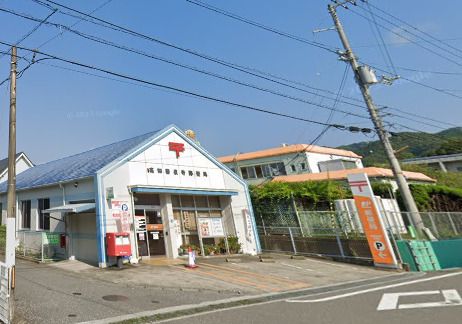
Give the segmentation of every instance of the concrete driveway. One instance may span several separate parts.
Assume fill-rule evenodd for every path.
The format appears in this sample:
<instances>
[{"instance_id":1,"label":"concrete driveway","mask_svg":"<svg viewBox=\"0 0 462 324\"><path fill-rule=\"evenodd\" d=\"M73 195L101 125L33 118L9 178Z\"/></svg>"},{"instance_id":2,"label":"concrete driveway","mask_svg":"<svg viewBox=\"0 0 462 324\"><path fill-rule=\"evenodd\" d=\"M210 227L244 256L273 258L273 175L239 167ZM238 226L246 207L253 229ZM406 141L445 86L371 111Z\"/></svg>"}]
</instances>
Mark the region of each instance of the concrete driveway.
<instances>
[{"instance_id":1,"label":"concrete driveway","mask_svg":"<svg viewBox=\"0 0 462 324\"><path fill-rule=\"evenodd\" d=\"M15 296L17 311L17 322L38 323L74 323L109 318L116 320L121 316L183 305L195 305L206 302L254 296L270 293L274 294L290 291L360 280L390 276L392 273L371 268L314 259L294 260L282 255L272 255L271 262L260 262L257 257L243 256L228 262L219 257L198 259L198 269L190 270L185 268L181 261L170 261L130 266L120 270L114 268L106 269L99 269L77 261L66 261L50 264L39 264L21 260L17 261L17 285Z\"/></svg>"}]
</instances>

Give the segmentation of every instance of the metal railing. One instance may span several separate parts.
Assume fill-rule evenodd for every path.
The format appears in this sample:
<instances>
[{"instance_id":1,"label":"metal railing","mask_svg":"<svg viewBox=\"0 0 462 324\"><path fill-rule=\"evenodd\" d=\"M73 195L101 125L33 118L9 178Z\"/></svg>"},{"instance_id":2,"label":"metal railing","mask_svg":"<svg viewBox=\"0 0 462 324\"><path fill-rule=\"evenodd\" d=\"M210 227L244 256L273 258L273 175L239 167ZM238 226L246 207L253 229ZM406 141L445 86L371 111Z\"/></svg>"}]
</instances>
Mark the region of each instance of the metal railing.
<instances>
[{"instance_id":1,"label":"metal railing","mask_svg":"<svg viewBox=\"0 0 462 324\"><path fill-rule=\"evenodd\" d=\"M55 232L48 232L26 231L20 231L16 234L19 242L16 248L16 255L32 259L43 262L54 260L62 260L66 258L66 249L61 246L61 236L65 233Z\"/></svg>"},{"instance_id":2,"label":"metal railing","mask_svg":"<svg viewBox=\"0 0 462 324\"><path fill-rule=\"evenodd\" d=\"M372 258L367 241L363 234L359 233L346 233L336 228L310 228L310 234L306 233L299 227L275 227L259 226L257 228L259 235L261 245L263 251L274 252L283 252L297 254L315 255L344 258L354 258L370 260Z\"/></svg>"}]
</instances>

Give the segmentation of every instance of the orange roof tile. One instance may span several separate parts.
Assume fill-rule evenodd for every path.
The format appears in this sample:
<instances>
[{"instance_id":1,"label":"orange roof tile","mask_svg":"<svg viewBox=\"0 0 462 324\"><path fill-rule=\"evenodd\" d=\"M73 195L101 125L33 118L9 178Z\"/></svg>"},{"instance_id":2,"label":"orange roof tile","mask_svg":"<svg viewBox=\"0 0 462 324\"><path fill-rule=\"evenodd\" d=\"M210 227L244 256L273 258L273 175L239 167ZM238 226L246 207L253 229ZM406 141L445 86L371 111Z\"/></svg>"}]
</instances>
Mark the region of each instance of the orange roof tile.
<instances>
[{"instance_id":1,"label":"orange roof tile","mask_svg":"<svg viewBox=\"0 0 462 324\"><path fill-rule=\"evenodd\" d=\"M347 179L347 175L350 174L365 173L371 178L393 178L392 170L383 168L373 167L369 167L365 168L361 168L317 173L311 173L291 175L281 176L276 177L271 181L284 182L299 182L310 181L333 180L343 180ZM409 180L429 182L436 182L436 180L431 178L426 175L422 173L416 172L412 172L404 171L404 176Z\"/></svg>"},{"instance_id":2,"label":"orange roof tile","mask_svg":"<svg viewBox=\"0 0 462 324\"><path fill-rule=\"evenodd\" d=\"M293 153L298 153L303 151L316 153L327 154L349 157L354 158L360 158L362 157L351 151L320 146L304 144L295 144L291 145L284 146L246 153L239 153L232 155L220 157L219 156L218 160L223 163L228 163L240 161L269 157Z\"/></svg>"}]
</instances>

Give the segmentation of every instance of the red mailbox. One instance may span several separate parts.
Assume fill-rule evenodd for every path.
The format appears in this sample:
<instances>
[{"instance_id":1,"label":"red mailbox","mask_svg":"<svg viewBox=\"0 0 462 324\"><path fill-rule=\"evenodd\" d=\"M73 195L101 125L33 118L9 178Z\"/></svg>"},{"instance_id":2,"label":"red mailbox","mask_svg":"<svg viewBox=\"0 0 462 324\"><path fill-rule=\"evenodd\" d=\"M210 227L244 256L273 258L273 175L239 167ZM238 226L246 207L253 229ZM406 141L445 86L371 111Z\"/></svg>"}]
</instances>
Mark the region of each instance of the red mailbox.
<instances>
[{"instance_id":1,"label":"red mailbox","mask_svg":"<svg viewBox=\"0 0 462 324\"><path fill-rule=\"evenodd\" d=\"M131 246L129 237L129 233L107 233L106 236L107 255L109 256L116 257L131 256Z\"/></svg>"}]
</instances>

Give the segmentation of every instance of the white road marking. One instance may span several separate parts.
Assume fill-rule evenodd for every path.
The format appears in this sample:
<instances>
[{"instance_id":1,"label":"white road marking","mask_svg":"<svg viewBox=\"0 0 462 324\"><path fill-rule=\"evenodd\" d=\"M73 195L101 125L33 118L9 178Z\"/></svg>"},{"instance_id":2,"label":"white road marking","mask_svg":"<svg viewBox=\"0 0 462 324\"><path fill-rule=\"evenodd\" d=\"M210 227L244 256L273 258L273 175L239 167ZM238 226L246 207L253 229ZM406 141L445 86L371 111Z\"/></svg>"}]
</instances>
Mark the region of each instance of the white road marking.
<instances>
[{"instance_id":1,"label":"white road marking","mask_svg":"<svg viewBox=\"0 0 462 324\"><path fill-rule=\"evenodd\" d=\"M285 302L296 303L313 303L329 301L358 295L381 290L398 287L403 286L424 282L442 279L455 276L462 275L462 272L458 272L456 273L451 273L439 276L421 279L389 285L371 288L370 289L362 290L344 294L338 295L312 300L305 300L289 299Z\"/></svg>"},{"instance_id":2,"label":"white road marking","mask_svg":"<svg viewBox=\"0 0 462 324\"><path fill-rule=\"evenodd\" d=\"M324 265L328 265L342 268L346 268L356 270L361 270L358 268L353 266L347 265L337 264L333 262L331 262L315 260L308 258L304 260L307 261L316 263L320 263Z\"/></svg>"},{"instance_id":3,"label":"white road marking","mask_svg":"<svg viewBox=\"0 0 462 324\"><path fill-rule=\"evenodd\" d=\"M460 296L456 290L452 289L450 290L444 290L412 292L394 293L384 294L377 308L378 311L386 310L403 309L426 308L433 307L462 306L462 300ZM442 294L445 300L438 302L415 303L413 304L399 304L398 306L399 297L404 296L436 295L440 295L438 294Z\"/></svg>"},{"instance_id":4,"label":"white road marking","mask_svg":"<svg viewBox=\"0 0 462 324\"><path fill-rule=\"evenodd\" d=\"M398 301L400 296L410 296L431 295L438 294L441 292L438 290L434 291L427 291L415 292L393 293L389 293L383 294L383 295L379 304L377 308L378 311L383 310L387 310L396 309L398 305Z\"/></svg>"},{"instance_id":5,"label":"white road marking","mask_svg":"<svg viewBox=\"0 0 462 324\"><path fill-rule=\"evenodd\" d=\"M316 271L308 268L304 268L297 266L292 265L284 263L281 263L281 264L286 266L289 267L295 268L300 270L313 271L313 272Z\"/></svg>"}]
</instances>

